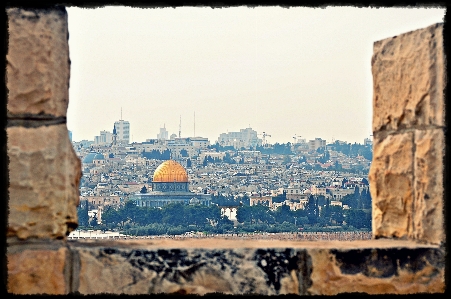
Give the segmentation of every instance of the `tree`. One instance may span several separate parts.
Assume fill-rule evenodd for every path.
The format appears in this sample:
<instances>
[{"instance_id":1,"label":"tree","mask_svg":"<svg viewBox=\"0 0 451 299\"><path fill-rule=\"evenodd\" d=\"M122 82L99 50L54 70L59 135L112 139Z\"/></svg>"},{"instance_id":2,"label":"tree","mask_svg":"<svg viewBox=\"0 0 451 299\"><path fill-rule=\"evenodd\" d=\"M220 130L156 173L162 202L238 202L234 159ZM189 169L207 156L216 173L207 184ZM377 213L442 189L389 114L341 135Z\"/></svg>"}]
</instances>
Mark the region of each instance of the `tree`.
<instances>
[{"instance_id":1,"label":"tree","mask_svg":"<svg viewBox=\"0 0 451 299\"><path fill-rule=\"evenodd\" d=\"M348 210L347 217L347 223L359 229L364 228L371 228L371 212L365 212L364 210L356 209L350 209L352 210Z\"/></svg>"},{"instance_id":2,"label":"tree","mask_svg":"<svg viewBox=\"0 0 451 299\"><path fill-rule=\"evenodd\" d=\"M239 223L250 222L251 224L260 223L274 223L274 219L269 210L269 207L262 205L256 205L252 206L242 206L238 208L237 213L237 219Z\"/></svg>"},{"instance_id":3,"label":"tree","mask_svg":"<svg viewBox=\"0 0 451 299\"><path fill-rule=\"evenodd\" d=\"M143 194L147 193L147 189L146 186L143 186L140 191L141 194Z\"/></svg>"},{"instance_id":4,"label":"tree","mask_svg":"<svg viewBox=\"0 0 451 299\"><path fill-rule=\"evenodd\" d=\"M146 219L147 223L162 223L163 215L162 209L156 208L149 208L146 215Z\"/></svg>"},{"instance_id":5,"label":"tree","mask_svg":"<svg viewBox=\"0 0 451 299\"><path fill-rule=\"evenodd\" d=\"M362 199L363 209L371 209L372 207L372 200L370 190L369 190L365 188L365 193L362 192Z\"/></svg>"},{"instance_id":6,"label":"tree","mask_svg":"<svg viewBox=\"0 0 451 299\"><path fill-rule=\"evenodd\" d=\"M134 200L128 200L122 209L123 215L124 218L132 223L136 223L137 221L137 217L139 214L139 208Z\"/></svg>"},{"instance_id":7,"label":"tree","mask_svg":"<svg viewBox=\"0 0 451 299\"><path fill-rule=\"evenodd\" d=\"M342 225L344 220L344 215L343 210L341 206L331 206L329 207L330 215L330 220L331 224L333 224Z\"/></svg>"},{"instance_id":8,"label":"tree","mask_svg":"<svg viewBox=\"0 0 451 299\"><path fill-rule=\"evenodd\" d=\"M224 157L223 160L224 163L233 164L234 164L237 162L233 159L232 158L228 152L226 152Z\"/></svg>"},{"instance_id":9,"label":"tree","mask_svg":"<svg viewBox=\"0 0 451 299\"><path fill-rule=\"evenodd\" d=\"M342 199L342 203L353 209L357 209L358 207L358 200L355 195L354 192L353 194L349 194L344 196Z\"/></svg>"},{"instance_id":10,"label":"tree","mask_svg":"<svg viewBox=\"0 0 451 299\"><path fill-rule=\"evenodd\" d=\"M345 184L349 181L348 180L347 178L343 178L342 183L342 188L345 188Z\"/></svg>"},{"instance_id":11,"label":"tree","mask_svg":"<svg viewBox=\"0 0 451 299\"><path fill-rule=\"evenodd\" d=\"M294 214L293 216L289 206L284 204L278 208L277 209L273 214L276 222L278 223L289 222L294 222Z\"/></svg>"},{"instance_id":12,"label":"tree","mask_svg":"<svg viewBox=\"0 0 451 299\"><path fill-rule=\"evenodd\" d=\"M242 223L247 222L251 222L252 224L253 218L252 211L252 207L248 206L240 206L237 210L237 212L236 217L238 222Z\"/></svg>"},{"instance_id":13,"label":"tree","mask_svg":"<svg viewBox=\"0 0 451 299\"><path fill-rule=\"evenodd\" d=\"M94 227L96 227L98 224L98 219L97 214L98 213L94 212L94 216L92 218L89 222L89 226Z\"/></svg>"},{"instance_id":14,"label":"tree","mask_svg":"<svg viewBox=\"0 0 451 299\"><path fill-rule=\"evenodd\" d=\"M79 205L77 208L77 210L78 222L80 226L88 226L89 222L89 214L88 216L89 202L86 200L81 200Z\"/></svg>"},{"instance_id":15,"label":"tree","mask_svg":"<svg viewBox=\"0 0 451 299\"><path fill-rule=\"evenodd\" d=\"M220 233L224 233L228 231L232 231L234 228L234 223L228 217L224 216L222 216L217 223L216 227L218 232Z\"/></svg>"},{"instance_id":16,"label":"tree","mask_svg":"<svg viewBox=\"0 0 451 299\"><path fill-rule=\"evenodd\" d=\"M173 203L163 207L162 212L163 216L162 217L162 222L166 224L171 226L186 225L187 223L186 215L184 209L185 211L185 205L181 203Z\"/></svg>"},{"instance_id":17,"label":"tree","mask_svg":"<svg viewBox=\"0 0 451 299\"><path fill-rule=\"evenodd\" d=\"M291 163L291 157L288 155L284 155L283 160L283 164L286 164Z\"/></svg>"},{"instance_id":18,"label":"tree","mask_svg":"<svg viewBox=\"0 0 451 299\"><path fill-rule=\"evenodd\" d=\"M310 224L314 224L318 222L318 207L315 199L313 195L310 195L308 199L308 201L305 208L307 215Z\"/></svg>"},{"instance_id":19,"label":"tree","mask_svg":"<svg viewBox=\"0 0 451 299\"><path fill-rule=\"evenodd\" d=\"M124 219L122 213L121 213L113 207L111 206L106 206L102 214L102 223L106 224L108 226L113 228L117 226L123 227Z\"/></svg>"},{"instance_id":20,"label":"tree","mask_svg":"<svg viewBox=\"0 0 451 299\"><path fill-rule=\"evenodd\" d=\"M187 163L186 167L189 168L193 167L192 166L192 163L190 159L187 159Z\"/></svg>"},{"instance_id":21,"label":"tree","mask_svg":"<svg viewBox=\"0 0 451 299\"><path fill-rule=\"evenodd\" d=\"M357 186L355 186L354 192L354 196L357 202L357 209L362 209L362 203L361 199L360 188Z\"/></svg>"},{"instance_id":22,"label":"tree","mask_svg":"<svg viewBox=\"0 0 451 299\"><path fill-rule=\"evenodd\" d=\"M189 157L188 153L186 149L181 149L180 151L180 155L183 157Z\"/></svg>"},{"instance_id":23,"label":"tree","mask_svg":"<svg viewBox=\"0 0 451 299\"><path fill-rule=\"evenodd\" d=\"M325 225L330 224L331 221L330 220L331 213L330 204L330 200L328 199L326 199L326 202L322 209L320 214L320 218L324 219Z\"/></svg>"},{"instance_id":24,"label":"tree","mask_svg":"<svg viewBox=\"0 0 451 299\"><path fill-rule=\"evenodd\" d=\"M327 202L329 201L327 201L325 196L323 195L318 195L316 198L318 206L323 206L329 203Z\"/></svg>"}]
</instances>

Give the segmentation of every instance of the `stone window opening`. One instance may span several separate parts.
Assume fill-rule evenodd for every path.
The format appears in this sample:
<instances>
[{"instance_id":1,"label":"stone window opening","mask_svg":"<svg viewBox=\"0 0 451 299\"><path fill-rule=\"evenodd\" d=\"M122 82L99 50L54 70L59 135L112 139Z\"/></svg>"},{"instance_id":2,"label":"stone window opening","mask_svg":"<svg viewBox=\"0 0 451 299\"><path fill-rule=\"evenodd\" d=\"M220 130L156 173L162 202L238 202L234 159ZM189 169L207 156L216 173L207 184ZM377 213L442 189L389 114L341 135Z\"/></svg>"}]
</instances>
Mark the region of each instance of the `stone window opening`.
<instances>
[{"instance_id":1,"label":"stone window opening","mask_svg":"<svg viewBox=\"0 0 451 299\"><path fill-rule=\"evenodd\" d=\"M7 153L9 161L9 211L7 229L7 291L16 294L59 294L80 293L145 294L154 293L205 294L210 293L275 295L279 294L324 295L359 292L373 294L443 293L445 289L443 189L444 128L444 81L443 24L438 24L375 42L372 62L374 91L373 106L374 155L370 176L373 199L373 240L348 242L243 240L213 239L193 239L189 242L178 240L121 240L119 235L116 240L68 241L66 237L77 225L76 210L82 166L69 141L65 118L68 104L68 85L70 73L67 16L64 6L44 9L7 8L9 30L6 74L8 92L7 111ZM399 100L409 88L412 95L401 105ZM406 54L413 55L415 59L402 59Z\"/></svg>"}]
</instances>

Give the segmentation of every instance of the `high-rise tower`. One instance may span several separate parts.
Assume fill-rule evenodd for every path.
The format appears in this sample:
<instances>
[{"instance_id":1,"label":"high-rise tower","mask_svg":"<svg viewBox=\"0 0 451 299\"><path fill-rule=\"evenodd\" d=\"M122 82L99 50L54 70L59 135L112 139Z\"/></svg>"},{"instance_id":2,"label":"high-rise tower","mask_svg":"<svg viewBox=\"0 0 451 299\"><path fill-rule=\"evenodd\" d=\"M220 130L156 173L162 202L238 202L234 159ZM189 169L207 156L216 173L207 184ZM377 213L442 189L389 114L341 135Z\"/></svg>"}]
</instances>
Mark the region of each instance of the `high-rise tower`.
<instances>
[{"instance_id":1,"label":"high-rise tower","mask_svg":"<svg viewBox=\"0 0 451 299\"><path fill-rule=\"evenodd\" d=\"M130 142L130 123L127 121L121 119L121 120L115 122L114 124L115 130L116 128L117 143L122 144L129 144Z\"/></svg>"}]
</instances>

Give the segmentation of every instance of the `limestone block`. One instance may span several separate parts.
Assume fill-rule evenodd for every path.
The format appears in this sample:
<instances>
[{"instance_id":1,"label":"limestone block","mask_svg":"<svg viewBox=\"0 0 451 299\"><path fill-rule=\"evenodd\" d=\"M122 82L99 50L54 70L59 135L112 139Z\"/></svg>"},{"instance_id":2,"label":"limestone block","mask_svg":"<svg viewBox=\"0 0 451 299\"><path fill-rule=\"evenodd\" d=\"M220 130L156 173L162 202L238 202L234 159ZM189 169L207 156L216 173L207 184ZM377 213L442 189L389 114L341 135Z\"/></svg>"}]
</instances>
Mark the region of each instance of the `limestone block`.
<instances>
[{"instance_id":1,"label":"limestone block","mask_svg":"<svg viewBox=\"0 0 451 299\"><path fill-rule=\"evenodd\" d=\"M370 169L369 177L372 200L372 211L373 215L372 228L374 238L387 237L405 238L412 234L413 200L413 132L402 133L402 134L383 136L376 135L374 139L373 152L373 160Z\"/></svg>"},{"instance_id":2,"label":"limestone block","mask_svg":"<svg viewBox=\"0 0 451 299\"><path fill-rule=\"evenodd\" d=\"M444 228L444 211L443 200L444 196L443 185L443 181L444 167L443 163L444 149L444 133L442 129L431 129L427 130L416 130L415 135L415 164L414 171L415 175L414 188L415 195L414 208L414 238L419 240L437 244L445 241Z\"/></svg>"},{"instance_id":3,"label":"limestone block","mask_svg":"<svg viewBox=\"0 0 451 299\"><path fill-rule=\"evenodd\" d=\"M77 213L76 209L79 199L79 181L81 177L81 163L74 151L70 142L66 125L62 125L44 126L36 128L12 127L7 128L7 150L9 161L9 214L7 236L16 236L22 239L33 237L44 238L63 238L77 227Z\"/></svg>"},{"instance_id":4,"label":"limestone block","mask_svg":"<svg viewBox=\"0 0 451 299\"><path fill-rule=\"evenodd\" d=\"M32 9L10 8L7 11L9 31L8 48L6 59L6 71L8 95L7 109L9 114L46 114L56 116L66 116L68 104L69 73L70 69L68 41L68 31L67 14L64 8L60 9Z\"/></svg>"},{"instance_id":5,"label":"limestone block","mask_svg":"<svg viewBox=\"0 0 451 299\"><path fill-rule=\"evenodd\" d=\"M65 275L66 260L68 252L67 248L62 247L58 250L25 250L21 252L7 254L7 268L8 272L7 285L7 289L8 293L17 294L65 294L69 293L69 281Z\"/></svg>"},{"instance_id":6,"label":"limestone block","mask_svg":"<svg viewBox=\"0 0 451 299\"><path fill-rule=\"evenodd\" d=\"M265 295L290 294L299 294L299 288L297 272L298 266L298 259L297 252L291 249L186 249L151 249L147 250L110 248L103 247L85 248L74 248L80 264L74 267L80 273L74 273L72 277L80 279L74 282L75 290L83 294L96 294L100 293L119 294L153 294L164 293L191 294L204 295L210 293L235 294L258 294Z\"/></svg>"},{"instance_id":7,"label":"limestone block","mask_svg":"<svg viewBox=\"0 0 451 299\"><path fill-rule=\"evenodd\" d=\"M445 289L445 279L444 274L445 260L443 251L437 248L421 248L409 249L405 248L371 249L356 249L352 250L340 249L321 249L308 249L307 253L312 259L311 279L312 283L307 292L311 295L334 295L342 293L390 294L444 293Z\"/></svg>"},{"instance_id":8,"label":"limestone block","mask_svg":"<svg viewBox=\"0 0 451 299\"><path fill-rule=\"evenodd\" d=\"M444 126L444 78L443 24L436 24L426 28L413 31L390 38L385 39L374 43L372 62L373 86L373 132L384 130L395 130L423 125L429 125Z\"/></svg>"}]
</instances>

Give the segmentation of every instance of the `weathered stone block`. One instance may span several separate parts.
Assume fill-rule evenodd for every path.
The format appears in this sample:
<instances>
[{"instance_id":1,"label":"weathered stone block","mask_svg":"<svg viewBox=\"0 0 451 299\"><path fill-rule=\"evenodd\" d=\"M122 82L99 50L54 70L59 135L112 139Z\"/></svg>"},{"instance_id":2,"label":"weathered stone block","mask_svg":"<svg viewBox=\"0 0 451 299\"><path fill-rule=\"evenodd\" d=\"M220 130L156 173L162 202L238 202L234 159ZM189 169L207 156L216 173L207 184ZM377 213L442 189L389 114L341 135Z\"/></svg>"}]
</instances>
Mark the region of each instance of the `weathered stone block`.
<instances>
[{"instance_id":1,"label":"weathered stone block","mask_svg":"<svg viewBox=\"0 0 451 299\"><path fill-rule=\"evenodd\" d=\"M415 133L415 161L414 172L415 176L414 185L415 198L414 205L414 238L419 240L437 244L445 241L444 226L444 211L443 200L444 196L443 187L443 181L444 167L443 163L444 149L444 133L442 129L431 129L427 130L417 130Z\"/></svg>"},{"instance_id":2,"label":"weathered stone block","mask_svg":"<svg viewBox=\"0 0 451 299\"><path fill-rule=\"evenodd\" d=\"M436 24L426 28L413 31L390 38L385 39L374 43L374 53L372 59L373 89L373 132L384 130L390 131L405 128L412 128L419 125L429 125L444 126L444 68L443 35L443 24Z\"/></svg>"},{"instance_id":3,"label":"weathered stone block","mask_svg":"<svg viewBox=\"0 0 451 299\"><path fill-rule=\"evenodd\" d=\"M68 252L67 248L63 247L58 250L25 250L21 252L7 254L7 267L8 271L7 286L8 293L17 294L69 294L69 280L66 276L67 271L65 269L67 262L67 256Z\"/></svg>"},{"instance_id":4,"label":"weathered stone block","mask_svg":"<svg viewBox=\"0 0 451 299\"><path fill-rule=\"evenodd\" d=\"M74 266L80 273L74 273L73 277L80 280L74 282L75 290L83 294L109 293L114 294L150 294L165 293L194 294L203 295L209 293L238 294L260 294L264 295L299 294L298 271L298 252L292 249L163 249L128 249L93 247L95 248L74 248L79 261L79 266Z\"/></svg>"},{"instance_id":5,"label":"weathered stone block","mask_svg":"<svg viewBox=\"0 0 451 299\"><path fill-rule=\"evenodd\" d=\"M68 94L70 63L69 59L67 14L64 8L58 9L32 9L10 8L7 12L9 29L8 48L6 59L6 69L8 96L7 109L9 114L44 114L56 116L66 116L68 104Z\"/></svg>"},{"instance_id":6,"label":"weathered stone block","mask_svg":"<svg viewBox=\"0 0 451 299\"><path fill-rule=\"evenodd\" d=\"M374 238L385 237L395 237L400 238L409 236L412 232L413 202L413 132L408 132L402 134L383 136L376 135L374 139L373 152L373 161L371 165L369 176L372 200L373 218L372 224L373 234Z\"/></svg>"},{"instance_id":7,"label":"weathered stone block","mask_svg":"<svg viewBox=\"0 0 451 299\"><path fill-rule=\"evenodd\" d=\"M445 289L444 267L445 261L443 250L436 248L388 248L382 249L374 248L372 249L308 249L307 253L312 261L311 279L312 283L307 292L312 295L333 295L344 293L391 294L443 293Z\"/></svg>"},{"instance_id":8,"label":"weathered stone block","mask_svg":"<svg viewBox=\"0 0 451 299\"><path fill-rule=\"evenodd\" d=\"M9 214L7 236L16 236L22 240L30 237L49 238L60 238L64 237L77 227L77 213L76 209L79 199L79 181L81 177L81 162L75 153L69 140L66 125L54 125L35 128L11 127L7 128L7 151L9 159Z\"/></svg>"}]
</instances>

